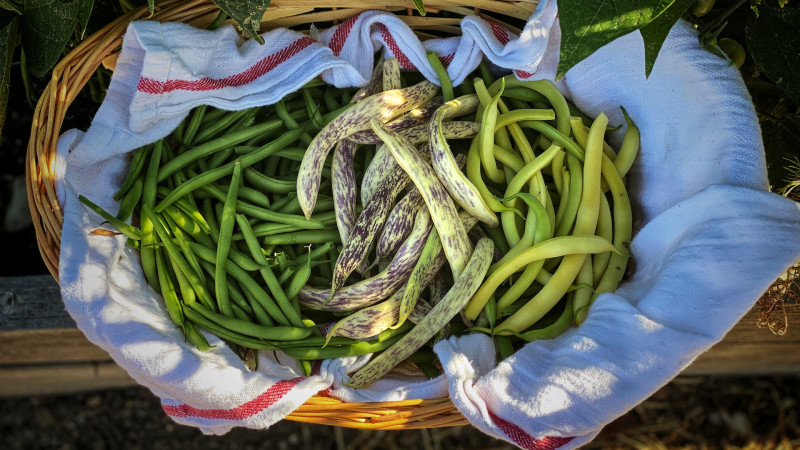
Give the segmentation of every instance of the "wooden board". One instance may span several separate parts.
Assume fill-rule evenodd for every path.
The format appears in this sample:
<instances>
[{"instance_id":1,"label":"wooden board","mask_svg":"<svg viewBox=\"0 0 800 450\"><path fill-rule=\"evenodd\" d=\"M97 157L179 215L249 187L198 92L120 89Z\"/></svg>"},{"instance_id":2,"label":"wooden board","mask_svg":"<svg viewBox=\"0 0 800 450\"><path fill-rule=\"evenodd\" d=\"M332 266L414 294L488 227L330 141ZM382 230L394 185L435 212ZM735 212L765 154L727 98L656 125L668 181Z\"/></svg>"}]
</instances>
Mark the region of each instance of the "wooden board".
<instances>
[{"instance_id":1,"label":"wooden board","mask_svg":"<svg viewBox=\"0 0 800 450\"><path fill-rule=\"evenodd\" d=\"M0 396L12 396L42 394L62 394L89 390L129 386L135 383L104 351L87 340L64 309L57 284L49 275L0 278L0 353ZM800 373L800 304L787 305L789 329L785 335L777 336L755 325L756 309L746 315L721 342L699 357L684 373L690 375L772 375Z\"/></svg>"}]
</instances>

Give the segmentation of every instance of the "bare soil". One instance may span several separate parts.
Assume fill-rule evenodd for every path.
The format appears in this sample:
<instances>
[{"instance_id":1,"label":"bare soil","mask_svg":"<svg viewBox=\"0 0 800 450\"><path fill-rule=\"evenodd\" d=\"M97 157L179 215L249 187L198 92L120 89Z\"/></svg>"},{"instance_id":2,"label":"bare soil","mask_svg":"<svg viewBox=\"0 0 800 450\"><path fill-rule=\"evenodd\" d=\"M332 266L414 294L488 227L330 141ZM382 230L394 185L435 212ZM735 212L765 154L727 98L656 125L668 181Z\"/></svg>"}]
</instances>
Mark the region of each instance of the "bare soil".
<instances>
[{"instance_id":1,"label":"bare soil","mask_svg":"<svg viewBox=\"0 0 800 450\"><path fill-rule=\"evenodd\" d=\"M144 388L129 388L64 396L0 399L0 448L25 450L40 449L78 450L133 449L218 449L387 450L514 449L512 445L485 435L471 426L411 431L369 431L314 425L283 421L266 430L235 429L223 436L206 436L196 429L176 424L164 414L157 398ZM630 412L606 427L586 449L781 449L800 449L800 419L797 414L800 403L800 376L763 378L679 377Z\"/></svg>"}]
</instances>

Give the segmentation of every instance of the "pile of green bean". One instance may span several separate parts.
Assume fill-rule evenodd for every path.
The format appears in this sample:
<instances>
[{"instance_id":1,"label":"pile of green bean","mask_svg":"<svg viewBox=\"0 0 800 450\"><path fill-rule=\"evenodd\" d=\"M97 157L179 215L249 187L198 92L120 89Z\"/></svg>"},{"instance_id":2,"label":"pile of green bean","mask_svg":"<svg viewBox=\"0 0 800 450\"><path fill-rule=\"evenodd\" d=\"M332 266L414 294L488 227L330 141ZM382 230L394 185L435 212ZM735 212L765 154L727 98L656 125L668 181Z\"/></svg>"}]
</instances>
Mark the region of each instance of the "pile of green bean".
<instances>
[{"instance_id":1,"label":"pile of green bean","mask_svg":"<svg viewBox=\"0 0 800 450\"><path fill-rule=\"evenodd\" d=\"M370 353L380 354L350 379L353 386L367 386L403 361L411 361L427 376L439 374L432 352L425 345L449 335L474 331L492 334L503 357L529 340L553 337L574 323L581 323L595 294L614 289L624 273L630 236L630 209L622 180L638 148L638 132L631 122L619 156L602 139L608 123L604 115L591 122L571 106L548 81L521 82L508 76L496 81L482 64L480 76L453 88L439 60L432 54L428 57L439 75L439 87L414 74L402 74L395 59L378 64L368 85L356 91L334 88L316 80L273 105L232 112L199 106L171 135L134 152L126 178L115 196L121 206L115 217L82 196L80 200L118 229L139 250L146 281L162 294L168 314L190 343L203 350L210 347L201 329L223 338L252 368L259 350L281 351L300 361L307 374L314 360Z\"/></svg>"}]
</instances>

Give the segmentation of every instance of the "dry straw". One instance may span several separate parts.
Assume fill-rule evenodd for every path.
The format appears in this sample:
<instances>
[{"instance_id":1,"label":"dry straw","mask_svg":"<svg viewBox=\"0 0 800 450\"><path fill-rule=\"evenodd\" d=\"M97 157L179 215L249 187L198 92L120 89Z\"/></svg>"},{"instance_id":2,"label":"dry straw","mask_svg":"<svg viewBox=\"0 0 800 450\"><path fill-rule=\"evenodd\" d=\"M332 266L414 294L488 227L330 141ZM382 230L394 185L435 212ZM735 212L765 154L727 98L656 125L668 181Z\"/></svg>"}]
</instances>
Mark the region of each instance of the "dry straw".
<instances>
[{"instance_id":1,"label":"dry straw","mask_svg":"<svg viewBox=\"0 0 800 450\"><path fill-rule=\"evenodd\" d=\"M112 69L121 46L123 34L131 21L141 19L181 22L204 28L214 20L220 9L209 0L167 0L156 2L155 13L150 17L146 8L137 9L115 20L82 42L56 66L35 110L27 153L26 168L28 199L41 255L52 276L57 280L63 218L54 187L56 146L68 108L101 64ZM514 23L524 23L536 7L536 0L424 0L428 15L424 17L414 13L411 0L273 0L262 18L262 31L282 27L307 28L312 22L318 25L335 23L369 9L395 12L423 39L445 35L454 35L460 32L458 16L473 14L482 15L491 14L492 20L517 33ZM344 403L335 398L314 396L286 418L291 420L365 429L400 429L429 428L468 424L448 398L428 400L410 400L394 402Z\"/></svg>"}]
</instances>

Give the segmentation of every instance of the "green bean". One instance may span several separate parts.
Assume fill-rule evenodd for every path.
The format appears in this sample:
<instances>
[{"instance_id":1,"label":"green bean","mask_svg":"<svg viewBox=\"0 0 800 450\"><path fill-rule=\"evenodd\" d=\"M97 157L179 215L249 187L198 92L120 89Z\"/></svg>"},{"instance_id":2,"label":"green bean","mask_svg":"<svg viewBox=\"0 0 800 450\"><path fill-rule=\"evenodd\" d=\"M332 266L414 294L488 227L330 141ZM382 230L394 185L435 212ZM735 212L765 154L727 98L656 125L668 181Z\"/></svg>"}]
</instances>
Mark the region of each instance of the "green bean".
<instances>
[{"instance_id":1,"label":"green bean","mask_svg":"<svg viewBox=\"0 0 800 450\"><path fill-rule=\"evenodd\" d=\"M283 100L276 102L273 106L278 117L283 121L284 125L287 129L292 129L300 127L299 123L293 118L287 109L285 104Z\"/></svg>"},{"instance_id":2,"label":"green bean","mask_svg":"<svg viewBox=\"0 0 800 450\"><path fill-rule=\"evenodd\" d=\"M189 321L185 321L184 326L184 333L188 342L195 346L198 349L202 351L207 351L214 347L208 344L208 342L204 335L200 333L196 326L193 322Z\"/></svg>"},{"instance_id":3,"label":"green bean","mask_svg":"<svg viewBox=\"0 0 800 450\"><path fill-rule=\"evenodd\" d=\"M279 199L277 194L273 198L273 203L271 209L278 212L281 212L281 209L289 203L295 201L297 196L296 193L288 193ZM297 204L299 205L299 201Z\"/></svg>"},{"instance_id":4,"label":"green bean","mask_svg":"<svg viewBox=\"0 0 800 450\"><path fill-rule=\"evenodd\" d=\"M333 211L334 207L334 197L318 196L317 202L314 213L313 220L321 221L321 218L323 214ZM282 213L293 214L302 212L301 211L299 203L295 195L292 200L285 205L279 208L274 208L275 211ZM324 187L329 183L320 184Z\"/></svg>"},{"instance_id":5,"label":"green bean","mask_svg":"<svg viewBox=\"0 0 800 450\"><path fill-rule=\"evenodd\" d=\"M291 266L287 266L285 270L284 269L278 277L278 280L281 285L285 284L292 276L296 270L296 267Z\"/></svg>"},{"instance_id":6,"label":"green bean","mask_svg":"<svg viewBox=\"0 0 800 450\"><path fill-rule=\"evenodd\" d=\"M144 216L148 217L152 224L154 230L163 244L178 270L182 271L194 288L200 301L210 308L215 308L215 303L210 294L206 289L203 283L191 268L178 249L173 242L167 231L159 219L153 211L151 206L147 204L142 204L142 212Z\"/></svg>"},{"instance_id":7,"label":"green bean","mask_svg":"<svg viewBox=\"0 0 800 450\"><path fill-rule=\"evenodd\" d=\"M192 116L187 125L181 142L187 147L191 146L197 133L201 123L207 107L206 105L201 105L193 109Z\"/></svg>"},{"instance_id":8,"label":"green bean","mask_svg":"<svg viewBox=\"0 0 800 450\"><path fill-rule=\"evenodd\" d=\"M328 110L333 110L337 109L340 105L335 98L333 91L333 86L327 86L325 90L323 95L323 99Z\"/></svg>"},{"instance_id":9,"label":"green bean","mask_svg":"<svg viewBox=\"0 0 800 450\"><path fill-rule=\"evenodd\" d=\"M268 196L256 189L251 188L247 186L242 185L239 187L238 198L244 201L249 202L256 206L269 209L272 206ZM223 191L227 191L229 189L229 185L219 184L216 187ZM212 198L216 198L212 195L204 192L200 192L200 196L206 196Z\"/></svg>"},{"instance_id":10,"label":"green bean","mask_svg":"<svg viewBox=\"0 0 800 450\"><path fill-rule=\"evenodd\" d=\"M512 355L515 351L512 344L510 337L504 336L494 336L494 340L497 347L499 356L501 361L507 358Z\"/></svg>"},{"instance_id":11,"label":"green bean","mask_svg":"<svg viewBox=\"0 0 800 450\"><path fill-rule=\"evenodd\" d=\"M197 298L196 293L188 280L183 273L183 272L179 270L172 271L173 272L181 293L182 300L184 304L191 304L195 303ZM168 255L170 259L170 264L174 265L174 260Z\"/></svg>"},{"instance_id":12,"label":"green bean","mask_svg":"<svg viewBox=\"0 0 800 450\"><path fill-rule=\"evenodd\" d=\"M288 326L289 322L287 318L271 297L267 293L246 271L229 259L222 265L228 274L238 281L241 286L245 291L245 295L249 294L256 300L277 323ZM208 262L215 263L216 257L215 251L201 246L192 246L192 250L196 253L199 258Z\"/></svg>"},{"instance_id":13,"label":"green bean","mask_svg":"<svg viewBox=\"0 0 800 450\"><path fill-rule=\"evenodd\" d=\"M354 344L338 346L328 346L323 348L315 347L290 347L282 349L287 356L297 359L313 360L338 358L378 352L387 349L401 338L413 326L409 321L396 330L388 330L383 332L375 339Z\"/></svg>"},{"instance_id":14,"label":"green bean","mask_svg":"<svg viewBox=\"0 0 800 450\"><path fill-rule=\"evenodd\" d=\"M441 61L436 53L432 51L427 53L427 58L433 69L438 79L444 102L450 101L454 99L453 87L449 75Z\"/></svg>"},{"instance_id":15,"label":"green bean","mask_svg":"<svg viewBox=\"0 0 800 450\"><path fill-rule=\"evenodd\" d=\"M341 243L341 239L337 230L323 229L325 230L305 230L292 233L288 233L265 236L263 240L264 244L274 244L278 245L285 244L321 244L329 242Z\"/></svg>"},{"instance_id":16,"label":"green bean","mask_svg":"<svg viewBox=\"0 0 800 450\"><path fill-rule=\"evenodd\" d=\"M182 120L173 131L172 134L178 141L178 142L182 142L183 140L183 135L185 127L185 120Z\"/></svg>"},{"instance_id":17,"label":"green bean","mask_svg":"<svg viewBox=\"0 0 800 450\"><path fill-rule=\"evenodd\" d=\"M213 108L207 110L203 117L200 128L203 130L207 129L211 125L216 123L224 117L228 115L234 114L241 111L231 111L223 109Z\"/></svg>"},{"instance_id":18,"label":"green bean","mask_svg":"<svg viewBox=\"0 0 800 450\"><path fill-rule=\"evenodd\" d=\"M198 159L235 145L252 137L262 135L267 132L280 129L283 124L279 119L255 125L244 129L235 131L224 136L204 143L175 157L160 168L157 180L162 181L175 172L187 166ZM262 159L275 151L277 146L281 148L296 140L302 129L289 131L273 142L281 141L281 144L267 145L253 153L259 154L266 146L269 150L266 154L246 163L243 157L241 166L246 167Z\"/></svg>"},{"instance_id":19,"label":"green bean","mask_svg":"<svg viewBox=\"0 0 800 450\"><path fill-rule=\"evenodd\" d=\"M527 342L532 342L536 340L540 340L553 339L561 335L572 325L573 309L572 301L569 297L566 301L564 310L553 323L543 328L530 330L523 333L520 333L510 329L497 330L497 333L504 333L508 332L521 339Z\"/></svg>"},{"instance_id":20,"label":"green bean","mask_svg":"<svg viewBox=\"0 0 800 450\"><path fill-rule=\"evenodd\" d=\"M619 153L613 161L621 178L625 176L632 166L640 147L640 133L638 128L634 123L624 108L621 108L624 116L628 124L628 128L621 144Z\"/></svg>"},{"instance_id":21,"label":"green bean","mask_svg":"<svg viewBox=\"0 0 800 450\"><path fill-rule=\"evenodd\" d=\"M256 319L258 323L264 326L275 326L275 322L269 315L261 305L256 298L251 295L246 289L242 291L237 288L234 279L233 283L228 284L230 298L241 308L245 305ZM212 263L201 259L200 263L205 271L213 278L216 271L216 266Z\"/></svg>"},{"instance_id":22,"label":"green bean","mask_svg":"<svg viewBox=\"0 0 800 450\"><path fill-rule=\"evenodd\" d=\"M146 215L142 214L140 218L140 224L142 232L142 239L140 251L140 256L144 273L149 284L154 287L159 285L158 277L153 246L155 239L154 231L152 223ZM143 205L147 205L154 206L157 192L157 175L162 154L164 141L162 140L155 142L146 173L142 196L141 200Z\"/></svg>"},{"instance_id":23,"label":"green bean","mask_svg":"<svg viewBox=\"0 0 800 450\"><path fill-rule=\"evenodd\" d=\"M502 87L499 93L492 97L488 103L484 108L481 119L481 130L478 137L479 141L479 152L481 163L485 171L488 178L495 183L502 183L505 179L502 171L498 169L493 153L496 137L500 131L495 129L495 125L498 114L497 104L502 93ZM476 80L475 85L477 94L481 99L481 104L483 104L488 94L482 80ZM510 146L505 145L501 142L497 143L502 147L510 148Z\"/></svg>"},{"instance_id":24,"label":"green bean","mask_svg":"<svg viewBox=\"0 0 800 450\"><path fill-rule=\"evenodd\" d=\"M328 242L321 245L314 249L309 251L307 255L302 255L298 258L288 261L287 262L287 266L300 266L306 263L310 257L311 262L317 260L320 258L329 254L329 252L335 248L335 244L332 242Z\"/></svg>"},{"instance_id":25,"label":"green bean","mask_svg":"<svg viewBox=\"0 0 800 450\"><path fill-rule=\"evenodd\" d=\"M492 74L490 69L486 61L481 61L478 67L481 74L481 77L486 84L487 85L491 85L495 82L495 78Z\"/></svg>"},{"instance_id":26,"label":"green bean","mask_svg":"<svg viewBox=\"0 0 800 450\"><path fill-rule=\"evenodd\" d=\"M224 340L247 348L259 350L271 350L276 351L281 349L276 344L264 342L263 340L232 331L206 318L205 316L191 308L185 308L185 316L190 320L206 330Z\"/></svg>"},{"instance_id":27,"label":"green bean","mask_svg":"<svg viewBox=\"0 0 800 450\"><path fill-rule=\"evenodd\" d=\"M552 106L555 111L556 115L557 130L561 133L568 136L570 131L570 125L569 120L571 116L568 103L564 97L554 84L550 80L522 81L518 80L512 75L502 78L504 88L521 87L531 89L543 95ZM500 79L489 87L490 94L502 89L501 88Z\"/></svg>"},{"instance_id":28,"label":"green bean","mask_svg":"<svg viewBox=\"0 0 800 450\"><path fill-rule=\"evenodd\" d=\"M311 274L311 257L309 252L306 264L299 266L286 288L286 295L290 298L295 299L303 286L305 286L308 281Z\"/></svg>"},{"instance_id":29,"label":"green bean","mask_svg":"<svg viewBox=\"0 0 800 450\"><path fill-rule=\"evenodd\" d=\"M248 109L236 111L228 112L212 123L203 123L201 130L199 130L194 139L194 143L204 143L209 142L223 132L228 131L238 122L246 117L255 115L256 108L248 108Z\"/></svg>"},{"instance_id":30,"label":"green bean","mask_svg":"<svg viewBox=\"0 0 800 450\"><path fill-rule=\"evenodd\" d=\"M569 234L575 222L582 195L583 184L582 167L575 157L568 153L567 159L570 175L569 197L567 200L567 208L561 222L557 226L554 236L564 236Z\"/></svg>"},{"instance_id":31,"label":"green bean","mask_svg":"<svg viewBox=\"0 0 800 450\"><path fill-rule=\"evenodd\" d=\"M189 201L186 197L173 202L175 206L188 217L198 225L205 234L210 234L210 227L203 215L193 201ZM160 186L157 190L158 194L163 196L167 195L171 191L164 186Z\"/></svg>"},{"instance_id":32,"label":"green bean","mask_svg":"<svg viewBox=\"0 0 800 450\"><path fill-rule=\"evenodd\" d=\"M232 312L228 295L226 272L226 263L231 245L231 237L235 220L235 214L237 202L238 190L242 174L241 165L238 160L234 162L234 168L231 183L223 205L223 210L220 222L220 229L215 262L216 266L215 271L215 293L219 310L222 314L230 316Z\"/></svg>"},{"instance_id":33,"label":"green bean","mask_svg":"<svg viewBox=\"0 0 800 450\"><path fill-rule=\"evenodd\" d=\"M178 199L202 186L217 180L233 173L233 162L228 164L205 172L201 175L195 177L173 190L155 209L160 210ZM296 140L299 134L304 129L297 129L285 133L256 151L242 156L239 160L242 168L248 167L290 144ZM159 170L159 177L162 175Z\"/></svg>"},{"instance_id":34,"label":"green bean","mask_svg":"<svg viewBox=\"0 0 800 450\"><path fill-rule=\"evenodd\" d=\"M271 177L263 174L251 168L247 168L244 173L245 181L249 184L265 192L282 194L296 191L296 177L289 179L283 179ZM284 159L285 161L289 161L288 159ZM278 173L282 173L280 169Z\"/></svg>"},{"instance_id":35,"label":"green bean","mask_svg":"<svg viewBox=\"0 0 800 450\"><path fill-rule=\"evenodd\" d=\"M280 308L286 316L290 324L299 327L303 327L299 309L295 309L289 300L290 296L285 293L272 270L267 264L266 259L262 253L256 236L255 236L249 223L243 215L237 214L236 220L243 235L253 258L256 262L264 266L259 271Z\"/></svg>"},{"instance_id":36,"label":"green bean","mask_svg":"<svg viewBox=\"0 0 800 450\"><path fill-rule=\"evenodd\" d=\"M305 102L308 115L312 122L315 127L319 129L323 128L325 124L323 117L320 111L319 104L315 105L310 91L306 89L302 89L301 93Z\"/></svg>"},{"instance_id":37,"label":"green bean","mask_svg":"<svg viewBox=\"0 0 800 450\"><path fill-rule=\"evenodd\" d=\"M184 330L184 317L180 301L177 296L170 276L169 276L167 267L160 249L154 249L154 253L159 283L160 292L169 316L174 323Z\"/></svg>"},{"instance_id":38,"label":"green bean","mask_svg":"<svg viewBox=\"0 0 800 450\"><path fill-rule=\"evenodd\" d=\"M520 88L508 88L504 90L503 96L513 100L518 100L526 102L547 102L547 98L539 92L530 89ZM491 92L491 86L490 89Z\"/></svg>"},{"instance_id":39,"label":"green bean","mask_svg":"<svg viewBox=\"0 0 800 450\"><path fill-rule=\"evenodd\" d=\"M299 340L310 336L312 332L311 328L306 328L283 326L267 327L220 314L199 304L194 304L190 306L199 313L211 321L221 326L230 330L244 335L262 339L281 341Z\"/></svg>"},{"instance_id":40,"label":"green bean","mask_svg":"<svg viewBox=\"0 0 800 450\"><path fill-rule=\"evenodd\" d=\"M134 226L126 223L123 221L115 217L100 207L83 196L79 195L79 200L95 212L130 239L137 240L142 240L142 232Z\"/></svg>"},{"instance_id":41,"label":"green bean","mask_svg":"<svg viewBox=\"0 0 800 450\"><path fill-rule=\"evenodd\" d=\"M248 316L255 317L254 310L244 295L242 291L238 286L235 280L229 280L228 286L229 288L229 296L233 303L235 305L246 313ZM209 270L213 273L213 264L202 262L207 265Z\"/></svg>"},{"instance_id":42,"label":"green bean","mask_svg":"<svg viewBox=\"0 0 800 450\"><path fill-rule=\"evenodd\" d=\"M149 160L147 159L154 145L149 145L140 148L134 153L125 179L117 192L115 193L113 198L118 201L122 199L128 191L139 178L145 164Z\"/></svg>"},{"instance_id":43,"label":"green bean","mask_svg":"<svg viewBox=\"0 0 800 450\"><path fill-rule=\"evenodd\" d=\"M228 147L224 149L217 152L207 159L207 168L204 170L209 170L214 169L221 166L226 163L229 159L234 153L234 147Z\"/></svg>"},{"instance_id":44,"label":"green bean","mask_svg":"<svg viewBox=\"0 0 800 450\"><path fill-rule=\"evenodd\" d=\"M307 220L304 216L280 213L275 211L259 207L239 200L236 205L236 211L248 215L248 216L269 222L275 222L293 226L303 229L324 229L325 225L314 219ZM207 184L199 188L222 202L225 196L221 189L213 185Z\"/></svg>"},{"instance_id":45,"label":"green bean","mask_svg":"<svg viewBox=\"0 0 800 450\"><path fill-rule=\"evenodd\" d=\"M481 174L481 162L479 149L480 145L479 139L473 139L467 158L467 175L470 181L473 183L483 199L492 211L499 212L510 211L514 211L521 215L517 210L510 209L497 200L485 183Z\"/></svg>"},{"instance_id":46,"label":"green bean","mask_svg":"<svg viewBox=\"0 0 800 450\"><path fill-rule=\"evenodd\" d=\"M205 279L202 270L196 257L189 249L189 242L183 234L180 227L173 221L169 215L164 215L163 218L169 227L169 229L172 233L176 242L178 243L178 247L184 254L188 264L195 272L203 283L205 283Z\"/></svg>"}]
</instances>

